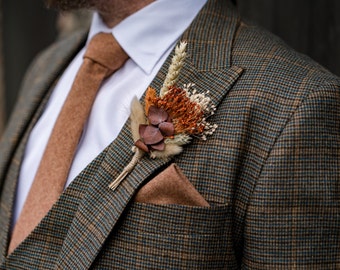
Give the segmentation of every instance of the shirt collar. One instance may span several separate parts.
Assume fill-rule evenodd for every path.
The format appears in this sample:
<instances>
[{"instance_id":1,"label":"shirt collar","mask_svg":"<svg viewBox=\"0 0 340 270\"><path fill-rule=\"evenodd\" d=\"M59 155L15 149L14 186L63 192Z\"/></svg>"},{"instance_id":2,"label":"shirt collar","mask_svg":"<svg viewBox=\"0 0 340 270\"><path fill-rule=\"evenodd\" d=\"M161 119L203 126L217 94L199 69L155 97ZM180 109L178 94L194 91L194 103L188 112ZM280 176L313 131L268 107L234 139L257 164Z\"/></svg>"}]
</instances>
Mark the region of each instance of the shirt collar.
<instances>
[{"instance_id":1,"label":"shirt collar","mask_svg":"<svg viewBox=\"0 0 340 270\"><path fill-rule=\"evenodd\" d=\"M125 51L130 57L145 73L149 74L161 58L177 41L207 1L208 0L157 0L125 19L112 29L108 28L97 13L94 14L88 38L89 41L96 33L101 32L112 33Z\"/></svg>"}]
</instances>

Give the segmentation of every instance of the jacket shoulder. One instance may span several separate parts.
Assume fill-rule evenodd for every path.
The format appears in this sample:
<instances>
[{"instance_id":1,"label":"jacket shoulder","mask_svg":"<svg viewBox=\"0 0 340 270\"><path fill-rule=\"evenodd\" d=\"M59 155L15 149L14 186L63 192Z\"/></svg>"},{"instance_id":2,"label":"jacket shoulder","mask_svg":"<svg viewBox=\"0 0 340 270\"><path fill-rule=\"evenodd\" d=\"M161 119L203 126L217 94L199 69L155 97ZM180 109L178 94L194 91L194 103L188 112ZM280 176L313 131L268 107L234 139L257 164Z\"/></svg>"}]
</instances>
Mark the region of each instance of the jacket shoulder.
<instances>
[{"instance_id":1,"label":"jacket shoulder","mask_svg":"<svg viewBox=\"0 0 340 270\"><path fill-rule=\"evenodd\" d=\"M87 32L84 30L80 30L63 39L57 41L53 43L45 49L38 53L31 63L27 70L22 83L21 91L27 90L27 86L32 84L32 81L36 80L45 76L51 76L50 72L54 67L58 67L58 71L62 71L75 55L84 44ZM58 75L57 73L52 75Z\"/></svg>"},{"instance_id":2,"label":"jacket shoulder","mask_svg":"<svg viewBox=\"0 0 340 270\"><path fill-rule=\"evenodd\" d=\"M311 87L327 82L332 82L339 85L339 78L333 74L324 67L309 57L296 51L286 44L283 40L271 33L258 26L249 24L242 21L235 36L233 47L233 64L241 66L252 76L256 76L258 82L262 82L266 84L270 81L282 82L283 89L287 87L293 89L304 84L305 91Z\"/></svg>"}]
</instances>

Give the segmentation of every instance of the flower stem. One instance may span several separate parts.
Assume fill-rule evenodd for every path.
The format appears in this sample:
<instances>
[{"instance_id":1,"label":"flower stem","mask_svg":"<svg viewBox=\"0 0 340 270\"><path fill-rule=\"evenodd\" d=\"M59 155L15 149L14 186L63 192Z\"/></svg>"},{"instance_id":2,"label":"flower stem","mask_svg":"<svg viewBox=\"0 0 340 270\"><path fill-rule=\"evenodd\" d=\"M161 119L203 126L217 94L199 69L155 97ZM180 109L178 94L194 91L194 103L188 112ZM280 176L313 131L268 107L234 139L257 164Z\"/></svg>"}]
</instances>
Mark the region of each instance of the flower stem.
<instances>
[{"instance_id":1,"label":"flower stem","mask_svg":"<svg viewBox=\"0 0 340 270\"><path fill-rule=\"evenodd\" d=\"M137 148L135 153L131 161L130 162L124 169L121 173L114 181L110 183L109 188L114 191L126 177L133 169L142 157L143 157L144 153L144 152Z\"/></svg>"}]
</instances>

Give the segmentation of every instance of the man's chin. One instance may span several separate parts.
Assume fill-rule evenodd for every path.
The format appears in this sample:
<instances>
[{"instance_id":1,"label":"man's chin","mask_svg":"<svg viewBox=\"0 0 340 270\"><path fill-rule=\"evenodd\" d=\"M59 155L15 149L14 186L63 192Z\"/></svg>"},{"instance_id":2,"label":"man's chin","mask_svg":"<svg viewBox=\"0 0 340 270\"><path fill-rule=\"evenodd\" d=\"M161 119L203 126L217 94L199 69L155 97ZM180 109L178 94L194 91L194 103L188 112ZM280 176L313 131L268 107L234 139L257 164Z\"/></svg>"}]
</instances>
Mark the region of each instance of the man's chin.
<instances>
[{"instance_id":1,"label":"man's chin","mask_svg":"<svg viewBox=\"0 0 340 270\"><path fill-rule=\"evenodd\" d=\"M45 0L45 3L48 8L51 8L65 11L67 10L86 9L93 7L93 1L91 0Z\"/></svg>"}]
</instances>

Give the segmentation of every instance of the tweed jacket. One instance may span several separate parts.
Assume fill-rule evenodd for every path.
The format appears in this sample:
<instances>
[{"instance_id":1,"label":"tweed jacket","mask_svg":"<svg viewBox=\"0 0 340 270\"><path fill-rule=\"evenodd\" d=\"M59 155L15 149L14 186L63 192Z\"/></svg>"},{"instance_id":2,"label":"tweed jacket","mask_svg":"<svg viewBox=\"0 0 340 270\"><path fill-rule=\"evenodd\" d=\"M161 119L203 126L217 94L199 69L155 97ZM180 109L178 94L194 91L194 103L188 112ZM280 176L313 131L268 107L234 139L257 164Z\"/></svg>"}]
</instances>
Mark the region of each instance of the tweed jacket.
<instances>
[{"instance_id":1,"label":"tweed jacket","mask_svg":"<svg viewBox=\"0 0 340 270\"><path fill-rule=\"evenodd\" d=\"M1 231L0 236L0 269L340 269L340 104L339 79L311 60L287 47L280 39L255 26L244 23L240 18L235 7L228 0L209 0L182 37L188 44L188 57L179 78L179 84L194 83L199 92L209 91L217 110L210 122L218 124L217 131L205 141L194 139L182 153L169 161L144 157L114 192L107 187L131 159L133 142L128 121L117 138L80 173L37 227L13 253L7 255L16 178L27 136L48 98L49 90L84 42L87 33L78 33L68 39L54 44L40 55L30 68L22 86L20 99L0 144ZM173 163L179 167L197 190L209 203L210 207L138 203L134 199L140 188ZM152 83L152 87L160 90L170 62L170 56Z\"/></svg>"}]
</instances>

